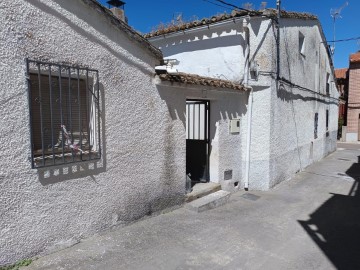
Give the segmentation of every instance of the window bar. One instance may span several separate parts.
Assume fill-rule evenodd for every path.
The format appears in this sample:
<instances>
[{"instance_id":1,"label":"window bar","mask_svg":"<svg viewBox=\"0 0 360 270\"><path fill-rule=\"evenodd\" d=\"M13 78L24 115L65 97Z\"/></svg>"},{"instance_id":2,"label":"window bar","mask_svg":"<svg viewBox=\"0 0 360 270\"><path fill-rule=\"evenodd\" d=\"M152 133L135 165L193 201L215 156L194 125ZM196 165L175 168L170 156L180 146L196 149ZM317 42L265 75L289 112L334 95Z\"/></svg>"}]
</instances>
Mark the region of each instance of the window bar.
<instances>
[{"instance_id":1,"label":"window bar","mask_svg":"<svg viewBox=\"0 0 360 270\"><path fill-rule=\"evenodd\" d=\"M79 132L80 142L79 140L80 148L80 160L82 160L82 133L81 112L81 108L80 91L80 78L79 69L77 69L77 81L78 99L79 117Z\"/></svg>"},{"instance_id":2,"label":"window bar","mask_svg":"<svg viewBox=\"0 0 360 270\"><path fill-rule=\"evenodd\" d=\"M195 139L195 104L194 103L192 104L193 110L193 132L192 133L194 134L192 134L194 141Z\"/></svg>"},{"instance_id":3,"label":"window bar","mask_svg":"<svg viewBox=\"0 0 360 270\"><path fill-rule=\"evenodd\" d=\"M69 109L69 125L70 139L70 143L72 144L74 143L73 138L72 118L72 113L71 92L71 67L69 67L68 70L68 91ZM73 162L74 160L74 152L73 148L70 147L71 151L72 159Z\"/></svg>"},{"instance_id":4,"label":"window bar","mask_svg":"<svg viewBox=\"0 0 360 270\"><path fill-rule=\"evenodd\" d=\"M59 91L60 97L59 101L60 105L60 117L61 127L62 145L62 162L65 163L64 148L64 135L63 124L64 126L63 119L62 101L62 86L61 69L61 65L59 65Z\"/></svg>"},{"instance_id":5,"label":"window bar","mask_svg":"<svg viewBox=\"0 0 360 270\"><path fill-rule=\"evenodd\" d=\"M90 124L91 118L89 112L89 93L87 92L91 91L89 87L88 79L89 73L88 69L86 69L86 82L85 80L86 88L86 109L87 127L87 141L89 149L88 160L91 160L91 153L90 136Z\"/></svg>"},{"instance_id":6,"label":"window bar","mask_svg":"<svg viewBox=\"0 0 360 270\"><path fill-rule=\"evenodd\" d=\"M200 107L201 109L201 105L199 102L198 107L198 139L200 140L201 139L200 132L200 125L201 127L200 122L200 117L201 113L199 112L201 112Z\"/></svg>"},{"instance_id":7,"label":"window bar","mask_svg":"<svg viewBox=\"0 0 360 270\"><path fill-rule=\"evenodd\" d=\"M96 72L97 86L97 104L98 126L98 148L99 158L101 158L101 152L100 135L100 89L99 76L98 72Z\"/></svg>"},{"instance_id":8,"label":"window bar","mask_svg":"<svg viewBox=\"0 0 360 270\"><path fill-rule=\"evenodd\" d=\"M206 147L206 179L209 180L209 165L210 159L209 161L210 149L210 139L209 141L210 133L210 102L208 101L206 101L204 105L205 118L206 126L205 124L206 129L205 133Z\"/></svg>"},{"instance_id":9,"label":"window bar","mask_svg":"<svg viewBox=\"0 0 360 270\"><path fill-rule=\"evenodd\" d=\"M51 69L52 65L50 63L49 66L49 80L50 98L50 113L51 131L51 137L52 149L53 163L55 166L55 161L54 144L54 139L53 120L53 116L52 99L52 80Z\"/></svg>"},{"instance_id":10,"label":"window bar","mask_svg":"<svg viewBox=\"0 0 360 270\"><path fill-rule=\"evenodd\" d=\"M188 110L187 111L187 121L188 119L187 123L188 139L190 139L190 108L189 104L186 104Z\"/></svg>"},{"instance_id":11,"label":"window bar","mask_svg":"<svg viewBox=\"0 0 360 270\"><path fill-rule=\"evenodd\" d=\"M44 138L43 121L43 113L42 108L43 104L41 88L41 78L40 65L41 64L37 63L38 69L38 76L39 90L39 94L40 112L40 120L41 136L42 154L42 166L46 165L45 164L45 160L44 149L45 151Z\"/></svg>"},{"instance_id":12,"label":"window bar","mask_svg":"<svg viewBox=\"0 0 360 270\"><path fill-rule=\"evenodd\" d=\"M27 77L28 91L28 99L29 113L30 121L32 121L32 114L31 103L32 99L31 90L31 82L30 77L29 64L30 64L28 59L26 59L26 70L28 78ZM31 164L32 168L36 168L34 166L34 152L33 133L33 129L32 125L30 125L31 129L30 131L31 149Z\"/></svg>"}]
</instances>

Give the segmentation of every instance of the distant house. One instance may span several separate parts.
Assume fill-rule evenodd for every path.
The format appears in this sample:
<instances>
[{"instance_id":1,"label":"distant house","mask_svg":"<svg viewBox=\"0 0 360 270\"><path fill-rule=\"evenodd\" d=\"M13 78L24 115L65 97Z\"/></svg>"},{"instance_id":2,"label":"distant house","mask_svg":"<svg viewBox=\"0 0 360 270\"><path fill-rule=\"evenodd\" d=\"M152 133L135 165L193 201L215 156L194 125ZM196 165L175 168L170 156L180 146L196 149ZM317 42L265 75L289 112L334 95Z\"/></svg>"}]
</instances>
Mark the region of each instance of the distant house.
<instances>
[{"instance_id":1,"label":"distant house","mask_svg":"<svg viewBox=\"0 0 360 270\"><path fill-rule=\"evenodd\" d=\"M360 134L359 130L360 126L360 63L360 52L356 52L358 53L351 54L349 58L349 68L337 69L335 74L340 91L341 95L344 105L340 105L340 111L343 116L343 125L344 125L342 137L342 141L352 142L360 140Z\"/></svg>"},{"instance_id":2,"label":"distant house","mask_svg":"<svg viewBox=\"0 0 360 270\"><path fill-rule=\"evenodd\" d=\"M340 137L342 141L345 141L346 134L344 134L343 136L342 131L344 126L346 128L347 118L347 109L348 91L348 87L349 69L347 68L343 68L341 69L336 69L335 72L335 76L338 87L339 95L340 95L339 102L339 139ZM346 129L343 130L346 133Z\"/></svg>"},{"instance_id":3,"label":"distant house","mask_svg":"<svg viewBox=\"0 0 360 270\"><path fill-rule=\"evenodd\" d=\"M223 14L207 19L166 27L145 35L152 44L160 49L167 60L168 73L159 76L171 81L173 102L167 102L170 111L179 109L174 96L179 95L187 101L186 122L187 130L187 158L201 159L206 163L188 164L187 172L194 182L202 178L208 181L221 183L223 189L233 191L242 188L266 190L289 178L315 161L319 160L336 149L338 117L338 93L335 85L333 65L319 20L314 15L283 11L278 21L276 11L271 9L259 11L235 11L230 14ZM220 94L202 89L200 81L197 91L191 90L186 74L194 74L210 78L226 80L251 88L243 94ZM205 104L209 106L210 119L205 125L210 135L203 143L207 145L209 151L202 151L200 156L201 141L197 145L193 142L202 140L191 131L201 129L204 122L196 120L197 112L193 104Z\"/></svg>"}]
</instances>

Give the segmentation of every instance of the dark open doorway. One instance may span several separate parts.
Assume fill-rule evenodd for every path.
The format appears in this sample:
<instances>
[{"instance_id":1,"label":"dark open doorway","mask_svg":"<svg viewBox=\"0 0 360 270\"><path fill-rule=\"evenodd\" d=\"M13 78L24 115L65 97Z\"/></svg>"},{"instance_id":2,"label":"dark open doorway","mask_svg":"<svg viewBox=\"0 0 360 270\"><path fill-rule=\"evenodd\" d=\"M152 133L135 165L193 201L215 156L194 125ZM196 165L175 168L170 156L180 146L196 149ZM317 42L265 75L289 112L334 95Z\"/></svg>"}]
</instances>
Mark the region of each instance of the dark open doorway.
<instances>
[{"instance_id":1,"label":"dark open doorway","mask_svg":"<svg viewBox=\"0 0 360 270\"><path fill-rule=\"evenodd\" d=\"M209 182L209 120L210 116L209 112L210 108L210 102L203 100L187 100L186 103L186 174L190 177L192 186L200 182Z\"/></svg>"}]
</instances>

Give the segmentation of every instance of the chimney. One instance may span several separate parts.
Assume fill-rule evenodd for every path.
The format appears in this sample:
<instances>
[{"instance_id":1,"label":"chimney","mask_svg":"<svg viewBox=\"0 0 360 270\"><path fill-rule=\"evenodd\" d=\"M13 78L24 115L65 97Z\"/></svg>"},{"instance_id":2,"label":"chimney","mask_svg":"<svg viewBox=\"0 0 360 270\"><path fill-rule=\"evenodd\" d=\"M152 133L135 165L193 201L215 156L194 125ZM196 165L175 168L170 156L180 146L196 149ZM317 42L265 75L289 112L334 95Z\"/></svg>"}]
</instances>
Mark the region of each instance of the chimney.
<instances>
[{"instance_id":1,"label":"chimney","mask_svg":"<svg viewBox=\"0 0 360 270\"><path fill-rule=\"evenodd\" d=\"M118 0L109 0L107 2L109 6L110 11L112 12L114 16L126 23L128 22L127 18L125 15L124 8L125 2Z\"/></svg>"}]
</instances>

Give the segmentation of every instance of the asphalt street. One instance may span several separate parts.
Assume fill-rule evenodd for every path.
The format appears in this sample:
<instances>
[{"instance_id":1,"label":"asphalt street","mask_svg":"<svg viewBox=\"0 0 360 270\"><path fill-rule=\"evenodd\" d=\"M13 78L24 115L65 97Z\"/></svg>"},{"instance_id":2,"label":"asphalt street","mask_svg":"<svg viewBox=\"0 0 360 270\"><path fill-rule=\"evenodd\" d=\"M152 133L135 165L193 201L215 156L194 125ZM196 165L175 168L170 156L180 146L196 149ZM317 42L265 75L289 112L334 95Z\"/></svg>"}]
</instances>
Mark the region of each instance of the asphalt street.
<instances>
[{"instance_id":1,"label":"asphalt street","mask_svg":"<svg viewBox=\"0 0 360 270\"><path fill-rule=\"evenodd\" d=\"M126 227L117 227L85 240L70 248L40 258L24 269L28 270L39 269L144 269L148 270L155 269L268 269L360 269L360 191L358 187L360 176L360 144L339 144L337 151L324 159L306 168L292 179L282 183L269 191L241 191L231 195L229 203L218 208L200 213L195 213L183 208L140 221Z\"/></svg>"}]
</instances>

